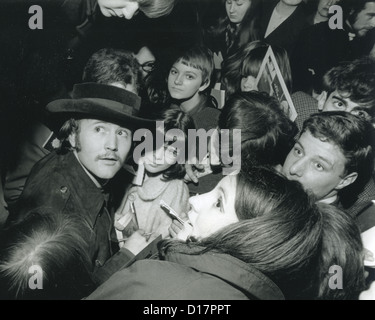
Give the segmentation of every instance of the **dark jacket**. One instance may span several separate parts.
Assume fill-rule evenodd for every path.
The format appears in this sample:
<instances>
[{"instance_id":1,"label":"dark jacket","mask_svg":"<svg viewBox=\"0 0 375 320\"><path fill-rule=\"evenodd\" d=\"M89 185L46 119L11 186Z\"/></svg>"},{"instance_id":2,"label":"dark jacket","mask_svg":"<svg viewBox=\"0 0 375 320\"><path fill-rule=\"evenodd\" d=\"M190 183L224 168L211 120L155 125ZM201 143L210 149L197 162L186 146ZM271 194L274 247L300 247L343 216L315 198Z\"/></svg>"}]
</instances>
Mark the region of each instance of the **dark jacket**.
<instances>
[{"instance_id":1,"label":"dark jacket","mask_svg":"<svg viewBox=\"0 0 375 320\"><path fill-rule=\"evenodd\" d=\"M90 295L87 299L92 300L119 299L124 300L242 300L250 299L271 300L284 300L284 296L280 289L268 278L262 273L230 255L209 253L195 255L180 253L171 253L166 256L167 261L151 260L142 260L135 263L130 267L119 271Z\"/></svg>"},{"instance_id":2,"label":"dark jacket","mask_svg":"<svg viewBox=\"0 0 375 320\"><path fill-rule=\"evenodd\" d=\"M105 189L98 188L87 174L72 152L69 152L63 155L52 152L41 160L34 166L26 183L25 188L19 200L16 205L14 212L11 212L11 219L21 219L28 212L39 207L45 207L50 208L53 213L81 216L88 226L88 230L82 230L89 244L89 253L95 269L102 266L118 249L112 218L114 213L114 209L118 196L123 195L127 184L124 176L117 176L109 182Z\"/></svg>"},{"instance_id":3,"label":"dark jacket","mask_svg":"<svg viewBox=\"0 0 375 320\"><path fill-rule=\"evenodd\" d=\"M332 30L329 26L329 22L323 22L309 27L301 34L290 60L291 64L294 89L296 91L302 91L309 92L313 89L319 93L321 89L321 80L325 73L343 61L351 61L364 55L367 55L371 49L368 46L368 37L350 39L348 31L343 29L336 29Z\"/></svg>"},{"instance_id":4,"label":"dark jacket","mask_svg":"<svg viewBox=\"0 0 375 320\"><path fill-rule=\"evenodd\" d=\"M305 3L301 2L292 14L284 21L271 33L263 40L272 46L278 46L283 48L288 52L289 56L293 51L301 33L305 29L309 26L307 19L308 13L305 6ZM274 9L278 3L278 0L272 1L264 1L263 5L261 21L261 35L263 38L265 34Z\"/></svg>"}]
</instances>

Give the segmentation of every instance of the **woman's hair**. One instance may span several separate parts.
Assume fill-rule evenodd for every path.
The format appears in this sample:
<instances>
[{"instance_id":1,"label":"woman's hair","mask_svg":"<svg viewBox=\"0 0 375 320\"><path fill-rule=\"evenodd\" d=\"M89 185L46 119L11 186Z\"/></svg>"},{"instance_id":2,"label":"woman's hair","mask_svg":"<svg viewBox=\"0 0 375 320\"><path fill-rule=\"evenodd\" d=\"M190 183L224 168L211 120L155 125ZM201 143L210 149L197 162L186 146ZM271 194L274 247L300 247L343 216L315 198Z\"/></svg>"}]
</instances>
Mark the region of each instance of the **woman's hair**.
<instances>
[{"instance_id":1,"label":"woman's hair","mask_svg":"<svg viewBox=\"0 0 375 320\"><path fill-rule=\"evenodd\" d=\"M216 24L208 28L207 33L208 37L213 39L212 48L214 52L220 51L220 43L224 37L227 52L221 52L225 56L236 50L247 43L260 39L260 8L262 1L260 0L250 0L251 3L241 23L236 27L230 20L225 9L225 0L222 0L221 5L223 6L222 15L218 20Z\"/></svg>"},{"instance_id":2,"label":"woman's hair","mask_svg":"<svg viewBox=\"0 0 375 320\"><path fill-rule=\"evenodd\" d=\"M241 79L250 75L256 78L258 74L264 58L270 46L264 42L260 41L254 41L244 45L231 55L223 62L222 71L222 77L221 82L226 91L228 97L234 93L240 91L241 87ZM280 70L280 72L285 82L286 86L289 91L292 91L292 79L290 63L287 51L283 48L276 46L271 46Z\"/></svg>"},{"instance_id":3,"label":"woman's hair","mask_svg":"<svg viewBox=\"0 0 375 320\"><path fill-rule=\"evenodd\" d=\"M242 62L241 71L241 78L250 75L254 77L258 75L261 65L268 50L269 46L259 46L250 51L249 52ZM292 79L290 63L287 51L284 48L276 46L271 46L272 50L274 54L282 76L287 88L291 92L292 90Z\"/></svg>"},{"instance_id":4,"label":"woman's hair","mask_svg":"<svg viewBox=\"0 0 375 320\"><path fill-rule=\"evenodd\" d=\"M163 180L168 181L175 179L183 179L186 172L184 163L180 163L186 161L188 157L188 129L195 129L194 121L189 115L184 112L177 109L170 109L164 111L159 121L164 121L164 131L167 135L168 130L175 129L179 129L184 135L184 141L183 139L185 155L184 159L180 159L173 165L163 172ZM180 138L174 135L173 141L166 141L165 144L170 145Z\"/></svg>"},{"instance_id":5,"label":"woman's hair","mask_svg":"<svg viewBox=\"0 0 375 320\"><path fill-rule=\"evenodd\" d=\"M230 97L232 94L240 91L240 86L242 74L241 72L244 59L248 56L249 52L259 47L265 47L269 46L264 42L260 41L251 41L253 42L247 43L242 46L232 54L227 57L222 63L221 76L221 83L226 92L226 96Z\"/></svg>"},{"instance_id":6,"label":"woman's hair","mask_svg":"<svg viewBox=\"0 0 375 320\"><path fill-rule=\"evenodd\" d=\"M357 300L361 291L365 290L364 260L363 251L363 247L360 232L354 219L346 213L331 205L322 204L318 204L318 207L323 216L323 222L324 224L322 242L322 248L319 271L320 284L319 293L317 299L340 300L346 299Z\"/></svg>"},{"instance_id":7,"label":"woman's hair","mask_svg":"<svg viewBox=\"0 0 375 320\"><path fill-rule=\"evenodd\" d=\"M176 0L135 0L139 3L139 8L147 17L152 18L157 18L168 15L171 13L174 7L175 3Z\"/></svg>"},{"instance_id":8,"label":"woman's hair","mask_svg":"<svg viewBox=\"0 0 375 320\"><path fill-rule=\"evenodd\" d=\"M192 254L202 254L209 251L227 254L242 261L263 273L276 283L288 299L297 298L314 297L317 293L317 285L313 283L317 275L311 271L317 268L323 222L320 212L316 208L311 197L304 190L300 183L288 180L271 169L254 167L250 169L245 169L238 175L235 202L235 210L240 221L227 226L208 237L197 242L182 245L177 241L164 241L160 247L162 256L172 252L188 252Z\"/></svg>"},{"instance_id":9,"label":"woman's hair","mask_svg":"<svg viewBox=\"0 0 375 320\"><path fill-rule=\"evenodd\" d=\"M232 137L234 128L241 130L241 156L242 164L246 163L256 165L275 165L282 164L294 143L295 127L289 118L282 111L279 104L275 98L271 97L265 93L253 91L234 94L226 103L220 115L218 124L220 129L228 129L230 137L229 142L233 141ZM229 144L229 152L233 155L233 145Z\"/></svg>"},{"instance_id":10,"label":"woman's hair","mask_svg":"<svg viewBox=\"0 0 375 320\"><path fill-rule=\"evenodd\" d=\"M89 227L77 217L67 216L52 212L48 209L39 208L29 213L24 219L9 226L1 232L0 239L0 298L5 299L82 299L94 289L90 274L92 264L88 255L89 247L83 236L84 232L90 232Z\"/></svg>"}]
</instances>

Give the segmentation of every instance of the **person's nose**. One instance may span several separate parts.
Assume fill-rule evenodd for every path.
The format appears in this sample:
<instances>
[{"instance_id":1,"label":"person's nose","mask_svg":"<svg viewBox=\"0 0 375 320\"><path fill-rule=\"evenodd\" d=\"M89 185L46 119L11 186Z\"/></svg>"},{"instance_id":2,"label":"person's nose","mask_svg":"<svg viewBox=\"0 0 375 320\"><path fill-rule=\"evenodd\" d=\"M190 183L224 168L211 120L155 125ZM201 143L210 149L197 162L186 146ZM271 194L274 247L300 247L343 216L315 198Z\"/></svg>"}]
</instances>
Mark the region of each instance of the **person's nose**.
<instances>
[{"instance_id":1,"label":"person's nose","mask_svg":"<svg viewBox=\"0 0 375 320\"><path fill-rule=\"evenodd\" d=\"M129 20L133 18L135 14L139 11L139 6L137 2L132 2L132 3L128 5L122 10L123 12L124 17Z\"/></svg>"},{"instance_id":2,"label":"person's nose","mask_svg":"<svg viewBox=\"0 0 375 320\"><path fill-rule=\"evenodd\" d=\"M234 11L235 7L235 5L233 1L232 4L230 6L229 11L230 13L234 13L235 9Z\"/></svg>"},{"instance_id":3,"label":"person's nose","mask_svg":"<svg viewBox=\"0 0 375 320\"><path fill-rule=\"evenodd\" d=\"M117 135L115 132L110 132L108 135L105 146L107 150L116 151L118 150L118 146Z\"/></svg>"},{"instance_id":4,"label":"person's nose","mask_svg":"<svg viewBox=\"0 0 375 320\"><path fill-rule=\"evenodd\" d=\"M154 151L153 156L154 154L154 160L159 160L163 159L164 155L164 148L159 148L158 150Z\"/></svg>"},{"instance_id":5,"label":"person's nose","mask_svg":"<svg viewBox=\"0 0 375 320\"><path fill-rule=\"evenodd\" d=\"M255 84L255 82L253 78L254 77L248 76L244 79L244 87L249 90L254 90Z\"/></svg>"},{"instance_id":6,"label":"person's nose","mask_svg":"<svg viewBox=\"0 0 375 320\"><path fill-rule=\"evenodd\" d=\"M182 75L178 74L177 74L175 78L174 84L175 83L177 85L182 85L182 81L183 83L182 79Z\"/></svg>"},{"instance_id":7,"label":"person's nose","mask_svg":"<svg viewBox=\"0 0 375 320\"><path fill-rule=\"evenodd\" d=\"M300 159L296 161L295 161L290 168L289 173L293 176L302 177L305 167L305 161L301 159Z\"/></svg>"}]
</instances>

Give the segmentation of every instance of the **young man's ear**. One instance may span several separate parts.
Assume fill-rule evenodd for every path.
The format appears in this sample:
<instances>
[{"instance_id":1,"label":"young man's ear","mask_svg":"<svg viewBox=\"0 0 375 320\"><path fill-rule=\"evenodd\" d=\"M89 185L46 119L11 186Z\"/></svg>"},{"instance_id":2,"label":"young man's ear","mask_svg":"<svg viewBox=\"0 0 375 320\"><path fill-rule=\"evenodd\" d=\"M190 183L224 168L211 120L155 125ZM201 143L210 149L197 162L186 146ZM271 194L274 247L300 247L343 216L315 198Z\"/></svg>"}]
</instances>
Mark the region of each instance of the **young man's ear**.
<instances>
[{"instance_id":1,"label":"young man's ear","mask_svg":"<svg viewBox=\"0 0 375 320\"><path fill-rule=\"evenodd\" d=\"M318 104L318 110L321 111L323 110L325 102L326 102L328 95L327 91L323 91L317 96Z\"/></svg>"},{"instance_id":2,"label":"young man's ear","mask_svg":"<svg viewBox=\"0 0 375 320\"><path fill-rule=\"evenodd\" d=\"M205 79L207 80L203 83L199 89L199 92L202 92L207 89L207 88L210 84L210 79Z\"/></svg>"},{"instance_id":3,"label":"young man's ear","mask_svg":"<svg viewBox=\"0 0 375 320\"><path fill-rule=\"evenodd\" d=\"M341 180L337 187L335 188L338 190L340 190L354 183L356 180L358 176L358 173L356 172L352 172L354 173L351 173Z\"/></svg>"},{"instance_id":4,"label":"young man's ear","mask_svg":"<svg viewBox=\"0 0 375 320\"><path fill-rule=\"evenodd\" d=\"M71 133L68 138L70 144L72 148L76 148L76 133Z\"/></svg>"}]
</instances>

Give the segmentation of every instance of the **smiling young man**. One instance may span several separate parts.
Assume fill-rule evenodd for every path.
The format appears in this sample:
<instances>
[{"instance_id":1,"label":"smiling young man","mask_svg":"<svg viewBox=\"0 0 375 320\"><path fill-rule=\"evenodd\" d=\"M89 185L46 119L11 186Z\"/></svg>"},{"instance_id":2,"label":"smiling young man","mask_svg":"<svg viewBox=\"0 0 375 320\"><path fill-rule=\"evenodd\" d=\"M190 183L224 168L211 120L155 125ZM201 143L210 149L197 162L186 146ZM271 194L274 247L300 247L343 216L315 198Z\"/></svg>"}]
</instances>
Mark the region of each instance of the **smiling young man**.
<instances>
[{"instance_id":1,"label":"smiling young man","mask_svg":"<svg viewBox=\"0 0 375 320\"><path fill-rule=\"evenodd\" d=\"M83 236L89 244L89 255L92 260L94 273L99 270L112 255L119 250L113 224L114 211L121 200L126 188L131 181L131 177L126 174L122 168L132 148L132 132L139 128L152 128L154 122L140 118L136 116L140 103L140 98L134 93L114 86L94 83L82 83L74 86L71 99L63 99L52 101L47 106L48 120L52 128L60 128L58 136L61 142L60 148L45 157L35 164L26 183L24 190L11 215L12 220L22 219L27 212L39 207L48 207L52 213L74 216L78 216L84 220L88 228L82 231Z\"/></svg>"},{"instance_id":2,"label":"smiling young man","mask_svg":"<svg viewBox=\"0 0 375 320\"><path fill-rule=\"evenodd\" d=\"M313 115L305 121L301 135L293 148L288 155L283 166L283 172L288 179L298 181L315 196L317 201L336 205L345 209L346 204L354 202L365 185L372 176L374 167L374 129L368 121L346 112L326 112ZM357 217L370 205L372 201L363 201L361 210L354 213Z\"/></svg>"}]
</instances>

